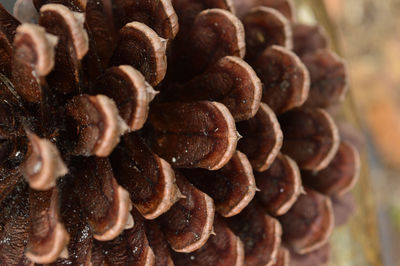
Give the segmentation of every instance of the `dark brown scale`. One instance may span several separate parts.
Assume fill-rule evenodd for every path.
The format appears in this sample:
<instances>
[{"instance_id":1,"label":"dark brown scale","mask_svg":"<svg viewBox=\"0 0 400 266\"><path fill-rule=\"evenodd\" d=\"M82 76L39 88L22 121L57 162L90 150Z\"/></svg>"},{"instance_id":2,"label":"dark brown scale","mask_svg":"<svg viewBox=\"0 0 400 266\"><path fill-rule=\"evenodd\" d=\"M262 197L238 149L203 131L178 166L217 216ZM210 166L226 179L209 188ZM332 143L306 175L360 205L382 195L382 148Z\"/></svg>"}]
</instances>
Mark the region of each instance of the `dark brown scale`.
<instances>
[{"instance_id":1,"label":"dark brown scale","mask_svg":"<svg viewBox=\"0 0 400 266\"><path fill-rule=\"evenodd\" d=\"M254 170L261 172L267 170L277 156L282 145L282 133L280 126L274 113L266 104L262 103L256 115L252 118L246 121L240 122L237 125L238 131L243 138L238 141L238 149L246 155L251 163Z\"/></svg>"},{"instance_id":2,"label":"dark brown scale","mask_svg":"<svg viewBox=\"0 0 400 266\"><path fill-rule=\"evenodd\" d=\"M242 265L244 261L244 255L243 244L229 228L221 217L216 216L214 220L214 229L215 235L212 235L208 241L198 250L194 252L186 254L182 253L173 253L173 256L175 265L213 265L219 266L238 265Z\"/></svg>"},{"instance_id":3,"label":"dark brown scale","mask_svg":"<svg viewBox=\"0 0 400 266\"><path fill-rule=\"evenodd\" d=\"M127 222L126 218L131 208L130 201L127 194L125 199L118 189L120 189L113 175L111 166L107 158L101 158L91 157L86 159L79 159L79 168L71 170L76 179L75 190L80 199L80 203L87 217L89 225L93 231L94 237L100 241L109 240L115 237L108 236L114 234L118 235L124 228ZM122 225L118 225L121 221L123 218ZM120 216L124 213L124 218ZM83 166L86 170L81 169Z\"/></svg>"},{"instance_id":4,"label":"dark brown scale","mask_svg":"<svg viewBox=\"0 0 400 266\"><path fill-rule=\"evenodd\" d=\"M115 19L117 20L116 24L120 28L126 24L133 21L137 21L145 24L154 30L161 37L168 39L173 39L177 33L178 29L178 24L177 17L173 9L166 0L158 0L154 1L150 0L117 0L114 4L116 14Z\"/></svg>"},{"instance_id":5,"label":"dark brown scale","mask_svg":"<svg viewBox=\"0 0 400 266\"><path fill-rule=\"evenodd\" d=\"M116 178L120 184L130 192L132 202L142 215L148 219L153 219L165 212L179 199L179 192L175 183L175 177L171 167L166 162L151 151L145 143L135 132L125 136L121 144L116 148L111 156L111 160Z\"/></svg>"},{"instance_id":6,"label":"dark brown scale","mask_svg":"<svg viewBox=\"0 0 400 266\"><path fill-rule=\"evenodd\" d=\"M233 118L226 108L221 104L215 102L201 101L203 102L185 103L178 102L155 105L151 110L149 117L149 121L154 135L150 147L163 158L169 162L175 167L186 168L194 168L196 167L215 170L221 168L232 156L235 150L237 139L236 131Z\"/></svg>"},{"instance_id":7,"label":"dark brown scale","mask_svg":"<svg viewBox=\"0 0 400 266\"><path fill-rule=\"evenodd\" d=\"M81 91L80 76L80 66L75 49L73 48L72 37L71 35L65 33L70 31L69 25L67 25L63 17L58 13L54 11L48 11L41 13L39 19L39 25L43 26L46 30L46 31L59 37L58 44L56 47L55 63L55 67L46 79L51 89L62 94L69 94L73 93L75 94Z\"/></svg>"},{"instance_id":8,"label":"dark brown scale","mask_svg":"<svg viewBox=\"0 0 400 266\"><path fill-rule=\"evenodd\" d=\"M283 216L279 217L283 230L283 239L297 254L305 254L315 250L326 244L334 226L334 220L331 202L329 198L306 187L305 190L305 194L301 195L291 209Z\"/></svg>"},{"instance_id":9,"label":"dark brown scale","mask_svg":"<svg viewBox=\"0 0 400 266\"><path fill-rule=\"evenodd\" d=\"M2 212L0 220L0 263L6 265L30 265L30 261L24 256L26 250L29 228L29 199L28 201L29 194L26 184L19 184L13 191L2 203L0 208Z\"/></svg>"},{"instance_id":10,"label":"dark brown scale","mask_svg":"<svg viewBox=\"0 0 400 266\"><path fill-rule=\"evenodd\" d=\"M278 46L272 46L268 48L259 56L257 58L252 65L263 83L263 90L262 101L267 104L275 113L280 114L296 107L300 106L304 103L308 96L310 84L310 78L307 69L297 56L289 50Z\"/></svg>"},{"instance_id":11,"label":"dark brown scale","mask_svg":"<svg viewBox=\"0 0 400 266\"><path fill-rule=\"evenodd\" d=\"M73 11L82 12L84 9L85 8L84 3L86 1L76 0L32 0L34 5L38 11L43 5L51 3L60 4L62 4L66 6Z\"/></svg>"},{"instance_id":12,"label":"dark brown scale","mask_svg":"<svg viewBox=\"0 0 400 266\"><path fill-rule=\"evenodd\" d=\"M171 256L170 248L161 229L160 224L156 221L146 221L145 224L146 235L150 246L154 253L155 257L155 261L154 265L159 266L174 265Z\"/></svg>"},{"instance_id":13,"label":"dark brown scale","mask_svg":"<svg viewBox=\"0 0 400 266\"><path fill-rule=\"evenodd\" d=\"M206 70L206 68L217 62L220 59L226 56L235 56L243 58L245 53L244 32L243 26L235 16L226 10L214 8L214 9L205 10L197 15L195 20L187 36L184 40L177 40L176 44L173 48L176 53L172 55L173 59L177 62L176 68L172 69L175 79L180 82L185 82Z\"/></svg>"},{"instance_id":14,"label":"dark brown scale","mask_svg":"<svg viewBox=\"0 0 400 266\"><path fill-rule=\"evenodd\" d=\"M214 206L211 198L196 188L186 180L186 178L177 172L176 173L177 184L184 198L180 199L169 211L160 217L160 223L163 232L172 249L178 252L191 252L200 248L208 239L211 233L214 216Z\"/></svg>"},{"instance_id":15,"label":"dark brown scale","mask_svg":"<svg viewBox=\"0 0 400 266\"><path fill-rule=\"evenodd\" d=\"M281 241L281 236L282 230L278 221L264 213L263 209L254 202L238 215L233 217L228 220L228 224L231 229L241 240L243 242L245 254L245 258L244 265L267 265L276 259L277 254Z\"/></svg>"},{"instance_id":16,"label":"dark brown scale","mask_svg":"<svg viewBox=\"0 0 400 266\"><path fill-rule=\"evenodd\" d=\"M295 109L280 116L279 120L284 136L285 141L283 143L282 151L294 159L301 169L318 171L326 167L331 162L339 147L339 137L337 128L333 120L329 114L322 109L316 109L305 108L301 109Z\"/></svg>"},{"instance_id":17,"label":"dark brown scale","mask_svg":"<svg viewBox=\"0 0 400 266\"><path fill-rule=\"evenodd\" d=\"M275 216L283 215L285 213L289 210L297 199L302 190L300 174L299 170L295 162L285 155L279 154L268 170L261 172L255 172L256 185L260 190L256 195L258 200L268 213Z\"/></svg>"},{"instance_id":18,"label":"dark brown scale","mask_svg":"<svg viewBox=\"0 0 400 266\"><path fill-rule=\"evenodd\" d=\"M204 169L196 169L190 170L182 169L182 171L189 181L196 186L202 191L212 197L216 206L216 211L220 213L222 216L229 217L233 216L239 213L247 206L254 196L256 188L251 166L246 156L237 151L230 161L222 168L216 171L208 171ZM215 184L212 186L209 184Z\"/></svg>"},{"instance_id":19,"label":"dark brown scale","mask_svg":"<svg viewBox=\"0 0 400 266\"><path fill-rule=\"evenodd\" d=\"M102 249L105 259L109 265L135 265L139 266L146 265L144 266L151 265L154 260L154 253L150 247L145 232L144 218L135 209L132 214L135 224L132 229L125 230L123 233L113 240L104 242L97 242L96 245L100 245Z\"/></svg>"}]
</instances>

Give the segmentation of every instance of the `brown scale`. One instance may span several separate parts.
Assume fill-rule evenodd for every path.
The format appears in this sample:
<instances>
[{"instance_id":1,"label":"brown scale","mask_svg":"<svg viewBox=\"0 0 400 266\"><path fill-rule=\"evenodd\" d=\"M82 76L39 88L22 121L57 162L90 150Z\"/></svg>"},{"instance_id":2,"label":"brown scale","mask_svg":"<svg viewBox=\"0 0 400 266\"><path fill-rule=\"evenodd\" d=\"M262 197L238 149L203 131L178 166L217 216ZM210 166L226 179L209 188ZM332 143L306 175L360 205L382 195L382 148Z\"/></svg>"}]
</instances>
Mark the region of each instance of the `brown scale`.
<instances>
[{"instance_id":1,"label":"brown scale","mask_svg":"<svg viewBox=\"0 0 400 266\"><path fill-rule=\"evenodd\" d=\"M319 172L303 172L302 177L305 184L322 193L332 196L337 195L339 196L344 194L350 190L356 183L359 175L360 167L360 160L358 152L353 145L345 142L341 142L338 151L329 165Z\"/></svg>"},{"instance_id":2,"label":"brown scale","mask_svg":"<svg viewBox=\"0 0 400 266\"><path fill-rule=\"evenodd\" d=\"M146 221L145 224L146 235L150 246L153 251L155 256L155 260L154 265L157 266L170 266L175 265L171 257L170 247L169 246L162 231L161 232L160 224L156 221Z\"/></svg>"},{"instance_id":3,"label":"brown scale","mask_svg":"<svg viewBox=\"0 0 400 266\"><path fill-rule=\"evenodd\" d=\"M195 77L183 85L175 84L166 90L162 91L161 97L164 97L166 101L180 100L181 101L191 101L204 100L217 101L223 103L230 111L236 122L246 120L254 116L259 107L261 98L261 82L252 68L244 61L237 57L231 56L227 56L222 58L210 67L203 73Z\"/></svg>"},{"instance_id":4,"label":"brown scale","mask_svg":"<svg viewBox=\"0 0 400 266\"><path fill-rule=\"evenodd\" d=\"M193 23L185 39L177 41L173 48L177 53L173 55L173 62L177 61L177 65L173 69L175 79L181 82L185 82L194 76L203 72L210 66L215 63L220 59L226 56L234 56L243 58L245 54L245 39L243 26L239 19L230 12L222 9L214 8L205 10L199 13Z\"/></svg>"},{"instance_id":5,"label":"brown scale","mask_svg":"<svg viewBox=\"0 0 400 266\"><path fill-rule=\"evenodd\" d=\"M334 224L334 219L331 200L327 197L306 187L305 190L305 194L301 195L291 209L285 214L279 217L283 230L283 239L297 254L305 254L315 250L327 243L329 237L332 231Z\"/></svg>"},{"instance_id":6,"label":"brown scale","mask_svg":"<svg viewBox=\"0 0 400 266\"><path fill-rule=\"evenodd\" d=\"M261 172L268 169L278 154L282 146L283 138L282 132L278 121L274 112L266 104L262 103L256 115L252 118L246 121L241 122L237 124L238 132L244 137L238 141L238 150L246 154L254 170Z\"/></svg>"},{"instance_id":7,"label":"brown scale","mask_svg":"<svg viewBox=\"0 0 400 266\"><path fill-rule=\"evenodd\" d=\"M282 46L288 49L292 49L292 34L290 25L287 19L279 12L272 8L264 7L258 7L249 11L242 19L246 34L246 45L248 48L246 56L246 60L252 62L257 59L257 57L263 53L266 48L272 45L277 45Z\"/></svg>"},{"instance_id":8,"label":"brown scale","mask_svg":"<svg viewBox=\"0 0 400 266\"><path fill-rule=\"evenodd\" d=\"M256 186L251 166L247 158L243 153L236 151L232 158L224 167L219 170L211 172L203 169L186 170L182 169L183 172L190 182L213 198L217 212L224 217L231 217L241 212L243 208L245 208L253 198L256 190ZM210 186L210 183L215 183L215 186Z\"/></svg>"},{"instance_id":9,"label":"brown scale","mask_svg":"<svg viewBox=\"0 0 400 266\"><path fill-rule=\"evenodd\" d=\"M154 265L155 257L147 239L145 231L144 219L136 210L132 210L132 215L135 222L132 228L125 231L116 238L110 241L100 242L96 242L95 245L100 245L102 248L104 256L104 262L109 265L135 265L142 266Z\"/></svg>"},{"instance_id":10,"label":"brown scale","mask_svg":"<svg viewBox=\"0 0 400 266\"><path fill-rule=\"evenodd\" d=\"M252 65L263 84L262 102L268 104L275 113L280 114L296 107L303 105L307 98L309 93L310 81L309 73L304 65L296 55L291 51L279 46L273 45L265 50L254 62Z\"/></svg>"},{"instance_id":11,"label":"brown scale","mask_svg":"<svg viewBox=\"0 0 400 266\"><path fill-rule=\"evenodd\" d=\"M114 100L117 106L120 115L128 125L129 129L134 131L142 128L147 118L149 110L149 104L157 94L139 71L128 65L121 65L121 66L109 68L104 74L98 78L94 86L93 92L103 94Z\"/></svg>"},{"instance_id":12,"label":"brown scale","mask_svg":"<svg viewBox=\"0 0 400 266\"><path fill-rule=\"evenodd\" d=\"M299 23L295 23L292 25L293 37L293 48L294 52L300 56L303 56L308 53L312 53L319 49L328 48L328 43L325 31L318 25L310 25Z\"/></svg>"},{"instance_id":13,"label":"brown scale","mask_svg":"<svg viewBox=\"0 0 400 266\"><path fill-rule=\"evenodd\" d=\"M288 250L285 247L281 246L278 251L277 258L276 256L276 261L272 264L270 265L273 266L289 266L291 261L290 254Z\"/></svg>"},{"instance_id":14,"label":"brown scale","mask_svg":"<svg viewBox=\"0 0 400 266\"><path fill-rule=\"evenodd\" d=\"M335 155L339 147L340 140L338 130L332 117L325 111L322 109L301 108L285 113L278 118L284 135L284 140L282 148L282 152L288 155L295 160L301 169L318 171L327 167Z\"/></svg>"},{"instance_id":15,"label":"brown scale","mask_svg":"<svg viewBox=\"0 0 400 266\"><path fill-rule=\"evenodd\" d=\"M182 103L178 102L153 105L149 117L149 122L154 135L150 146L153 151L169 162L173 167L190 168L203 168L211 170L217 170L224 166L234 154L236 148L238 137L234 120L227 108L223 104L216 102L202 101L191 103Z\"/></svg>"},{"instance_id":16,"label":"brown scale","mask_svg":"<svg viewBox=\"0 0 400 266\"><path fill-rule=\"evenodd\" d=\"M69 241L69 235L64 226L60 221L60 214L59 209L60 207L58 189L54 188L46 191L38 191L30 190L29 194L30 210L30 218L29 237L26 254L27 258L38 263L50 263L57 259L60 255L62 257L67 256L66 247Z\"/></svg>"},{"instance_id":17,"label":"brown scale","mask_svg":"<svg viewBox=\"0 0 400 266\"><path fill-rule=\"evenodd\" d=\"M232 265L237 266L244 265L244 251L243 244L239 238L231 231L224 220L217 216L214 219L213 229L215 234L211 236L207 242L198 250L194 252L185 254L186 253L174 253L173 256L175 265L216 265L220 266L227 265L225 266Z\"/></svg>"},{"instance_id":18,"label":"brown scale","mask_svg":"<svg viewBox=\"0 0 400 266\"><path fill-rule=\"evenodd\" d=\"M78 169L72 169L72 173L76 179L75 191L80 197L80 203L87 216L88 223L93 231L94 238L100 241L105 241L113 239L119 235L125 229L133 227L134 221L130 213L132 208L132 204L129 198L129 193L119 185L114 177L111 166L107 158L103 158L89 157L91 158L81 159L78 165Z\"/></svg>"},{"instance_id":19,"label":"brown scale","mask_svg":"<svg viewBox=\"0 0 400 266\"><path fill-rule=\"evenodd\" d=\"M211 234L214 217L215 209L212 199L207 195L196 188L186 180L184 176L176 172L176 181L179 189L183 196L171 209L160 217L161 230L164 232L166 239L169 243L172 249L178 252L188 253L198 249L207 241Z\"/></svg>"},{"instance_id":20,"label":"brown scale","mask_svg":"<svg viewBox=\"0 0 400 266\"><path fill-rule=\"evenodd\" d=\"M325 266L329 265L330 257L330 246L331 245L327 244L320 248L307 254L301 255L295 253L291 253L291 256L290 265L297 266L310 265L314 265Z\"/></svg>"},{"instance_id":21,"label":"brown scale","mask_svg":"<svg viewBox=\"0 0 400 266\"><path fill-rule=\"evenodd\" d=\"M263 209L258 204L253 202L239 214L229 219L228 224L231 229L241 240L243 242L245 255L244 265L270 265L275 261L281 241L282 228L278 221L264 213Z\"/></svg>"},{"instance_id":22,"label":"brown scale","mask_svg":"<svg viewBox=\"0 0 400 266\"><path fill-rule=\"evenodd\" d=\"M123 137L122 143L116 148L111 157L111 160L116 178L123 187L127 188L130 193L132 202L141 214L147 219L154 219L170 209L173 204L178 201L181 195L175 181L175 174L171 167L166 161L154 154L144 142L142 138L135 133L132 133Z\"/></svg>"},{"instance_id":23,"label":"brown scale","mask_svg":"<svg viewBox=\"0 0 400 266\"><path fill-rule=\"evenodd\" d=\"M1 208L2 214L0 220L0 260L2 264L9 265L20 265L27 266L31 264L25 255L29 230L29 203L28 199L29 195L29 191L25 185L21 184L14 189L12 194L2 202Z\"/></svg>"},{"instance_id":24,"label":"brown scale","mask_svg":"<svg viewBox=\"0 0 400 266\"><path fill-rule=\"evenodd\" d=\"M267 7L272 8L277 10L284 15L287 19L292 20L294 19L294 13L292 0L249 0L245 1L241 0L233 0L236 12L239 17L241 17L248 12L253 8L258 7Z\"/></svg>"},{"instance_id":25,"label":"brown scale","mask_svg":"<svg viewBox=\"0 0 400 266\"><path fill-rule=\"evenodd\" d=\"M311 85L308 99L305 104L306 106L319 107L325 108L331 105L339 103L343 100L348 88L347 79L346 66L341 58L340 58L333 52L327 49L319 49L313 53L309 53L303 56L302 59L310 74Z\"/></svg>"},{"instance_id":26,"label":"brown scale","mask_svg":"<svg viewBox=\"0 0 400 266\"><path fill-rule=\"evenodd\" d=\"M281 234L295 261L299 257L293 253L317 252L329 237L334 222L330 201L338 219L349 217L348 198L339 195L350 188L354 180L349 173L358 168L354 154L338 149L340 141L333 119L324 110L315 108L338 103L345 92L345 69L342 61L329 51L322 31L311 26L295 24L291 2L283 0L160 0L156 1L142 0L35 0L30 5L17 1L16 13L22 24L0 6L0 174L1 217L0 222L0 264L17 265L47 264L60 265L288 265L289 253L281 245ZM337 164L343 171L332 173L333 185L314 181L309 184L331 195L332 199L306 188L307 194L303 196L298 168L316 175L328 171ZM313 108L299 108L304 102ZM24 22L34 22L38 15L38 25ZM292 41L297 56L291 51ZM268 215L281 215L278 220Z\"/></svg>"},{"instance_id":27,"label":"brown scale","mask_svg":"<svg viewBox=\"0 0 400 266\"><path fill-rule=\"evenodd\" d=\"M292 159L285 155L279 154L274 161L268 170L261 172L256 172L255 174L256 184L259 189L256 195L257 199L267 212L275 216L279 216L285 214L293 205L302 191L302 183L299 170L297 164Z\"/></svg>"}]
</instances>

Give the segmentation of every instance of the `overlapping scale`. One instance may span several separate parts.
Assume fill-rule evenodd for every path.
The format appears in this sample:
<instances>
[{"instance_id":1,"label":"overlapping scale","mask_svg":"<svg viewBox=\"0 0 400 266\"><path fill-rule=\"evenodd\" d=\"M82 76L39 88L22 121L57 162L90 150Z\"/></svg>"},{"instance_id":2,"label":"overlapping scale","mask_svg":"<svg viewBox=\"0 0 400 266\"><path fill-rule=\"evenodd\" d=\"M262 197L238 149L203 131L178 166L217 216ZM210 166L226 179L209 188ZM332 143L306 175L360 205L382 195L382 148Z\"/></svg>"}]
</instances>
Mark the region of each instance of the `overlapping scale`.
<instances>
[{"instance_id":1,"label":"overlapping scale","mask_svg":"<svg viewBox=\"0 0 400 266\"><path fill-rule=\"evenodd\" d=\"M323 109L342 100L347 88L346 69L342 60L329 50L325 35L320 28L295 22L292 2L285 0L114 0L33 0L30 6L19 3L16 12L22 24L0 5L0 210L0 263L12 265L51 264L58 265L289 265L310 260L326 263L328 250L325 245L333 226L335 217L344 222L352 208L347 197L342 196L356 182L359 165L357 152L349 143L341 142L333 118ZM38 15L38 25L25 23Z\"/></svg>"}]
</instances>

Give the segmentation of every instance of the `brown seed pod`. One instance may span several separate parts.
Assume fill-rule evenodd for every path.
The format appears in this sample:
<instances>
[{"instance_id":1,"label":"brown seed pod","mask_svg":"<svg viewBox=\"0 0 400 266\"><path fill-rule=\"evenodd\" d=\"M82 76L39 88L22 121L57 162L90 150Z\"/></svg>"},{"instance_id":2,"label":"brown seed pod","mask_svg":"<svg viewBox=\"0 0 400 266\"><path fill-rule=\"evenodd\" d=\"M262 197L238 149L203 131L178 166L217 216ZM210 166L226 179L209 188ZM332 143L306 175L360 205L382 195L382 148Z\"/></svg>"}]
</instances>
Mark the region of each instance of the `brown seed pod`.
<instances>
[{"instance_id":1,"label":"brown seed pod","mask_svg":"<svg viewBox=\"0 0 400 266\"><path fill-rule=\"evenodd\" d=\"M324 169L318 172L303 172L302 177L305 184L320 192L331 196L334 195L342 195L349 191L356 183L359 175L360 167L360 161L359 154L355 147L351 144L346 142L341 142L338 151L329 165Z\"/></svg>"},{"instance_id":2,"label":"brown seed pod","mask_svg":"<svg viewBox=\"0 0 400 266\"><path fill-rule=\"evenodd\" d=\"M340 141L332 118L322 108L338 102L342 82L346 77L339 61L329 57L323 33L314 27L295 24L290 0L35 0L18 2L16 8L23 24L0 8L0 264L28 266L36 263L54 266L75 265L288 265L288 252L312 252L326 241L333 223L329 198L314 191L298 196L302 191L299 169L319 174L332 169ZM337 197L355 179L334 177L333 185L318 181L312 184L329 187L338 223L347 218L350 208L346 197ZM310 83L314 86L314 99L307 101ZM61 239L54 236L59 230L59 225L64 229ZM266 214L279 216L284 226ZM293 30L296 55L291 51ZM281 233L287 242L281 245ZM36 256L32 262L26 256Z\"/></svg>"},{"instance_id":3,"label":"brown seed pod","mask_svg":"<svg viewBox=\"0 0 400 266\"><path fill-rule=\"evenodd\" d=\"M247 158L243 153L236 151L231 160L222 168L216 171L210 171L203 169L193 169L188 170L182 169L182 171L189 181L205 193L213 198L216 210L219 214L225 217L230 217L239 213L248 205L255 195L256 187L253 172L250 163ZM213 182L215 185L211 186L209 185Z\"/></svg>"},{"instance_id":4,"label":"brown seed pod","mask_svg":"<svg viewBox=\"0 0 400 266\"><path fill-rule=\"evenodd\" d=\"M186 253L192 252L202 247L211 235L215 211L212 199L204 193L200 191L187 181L180 173L176 172L176 179L179 189L184 197L177 202L169 211L160 217L161 227L169 244L174 251Z\"/></svg>"},{"instance_id":5,"label":"brown seed pod","mask_svg":"<svg viewBox=\"0 0 400 266\"><path fill-rule=\"evenodd\" d=\"M246 34L246 42L247 50L246 59L253 63L264 51L268 47L272 45L277 45L285 47L289 50L292 49L292 34L289 21L279 12L274 9L266 7L257 7L248 12L242 19Z\"/></svg>"},{"instance_id":6,"label":"brown seed pod","mask_svg":"<svg viewBox=\"0 0 400 266\"><path fill-rule=\"evenodd\" d=\"M332 232L334 224L334 219L331 202L329 198L306 187L304 195L301 195L291 209L284 215L279 218L284 232L283 239L291 248L296 253L301 254L305 254L318 249L327 243L329 237Z\"/></svg>"},{"instance_id":7,"label":"brown seed pod","mask_svg":"<svg viewBox=\"0 0 400 266\"><path fill-rule=\"evenodd\" d=\"M136 133L132 133L123 137L121 145L116 148L111 157L111 160L116 178L120 184L129 191L133 204L146 219L154 219L170 209L173 204L179 199L181 195L175 183L175 175L170 165L151 151L141 138Z\"/></svg>"},{"instance_id":8,"label":"brown seed pod","mask_svg":"<svg viewBox=\"0 0 400 266\"><path fill-rule=\"evenodd\" d=\"M267 104L276 114L280 114L294 108L302 105L306 100L308 96L310 85L310 78L307 69L297 56L292 52L280 46L273 45L265 50L254 62L252 65L263 84L263 90L262 101Z\"/></svg>"},{"instance_id":9,"label":"brown seed pod","mask_svg":"<svg viewBox=\"0 0 400 266\"><path fill-rule=\"evenodd\" d=\"M214 229L215 234L211 236L207 242L198 250L194 252L186 254L184 253L174 253L173 256L175 265L217 265L221 266L225 265L242 266L244 262L244 250L243 245L239 238L228 228L225 221L223 221L220 217L216 216L214 220L213 231Z\"/></svg>"},{"instance_id":10,"label":"brown seed pod","mask_svg":"<svg viewBox=\"0 0 400 266\"><path fill-rule=\"evenodd\" d=\"M257 192L256 196L259 202L270 215L279 216L285 214L293 205L302 191L302 184L299 170L297 164L287 156L279 154L268 170L261 172L255 172L256 184L260 191Z\"/></svg>"},{"instance_id":11,"label":"brown seed pod","mask_svg":"<svg viewBox=\"0 0 400 266\"><path fill-rule=\"evenodd\" d=\"M238 131L243 137L238 143L238 149L245 154L246 154L254 170L261 172L269 168L278 154L282 145L283 138L279 123L273 111L265 104L261 103L260 107L256 115L252 118L246 121L241 122L237 124Z\"/></svg>"},{"instance_id":12,"label":"brown seed pod","mask_svg":"<svg viewBox=\"0 0 400 266\"><path fill-rule=\"evenodd\" d=\"M239 214L229 219L228 223L231 229L241 240L243 242L245 254L245 259L244 264L249 266L254 265L272 265L276 258L281 241L282 228L277 220L265 214L262 208L253 202Z\"/></svg>"},{"instance_id":13,"label":"brown seed pod","mask_svg":"<svg viewBox=\"0 0 400 266\"><path fill-rule=\"evenodd\" d=\"M238 138L235 125L234 120L226 107L219 103L215 102L201 101L203 102L185 103L170 103L154 105L151 110L149 118L154 137L151 143L151 149L165 159L175 167L186 168L203 168L211 170L217 170L223 167L231 158L235 151Z\"/></svg>"},{"instance_id":14,"label":"brown seed pod","mask_svg":"<svg viewBox=\"0 0 400 266\"><path fill-rule=\"evenodd\" d=\"M283 142L282 152L294 159L301 169L318 171L327 167L335 155L338 149L340 141L339 137L338 130L331 116L325 111L321 109L312 109L306 108L304 109L296 109L290 112L284 114L279 117L279 121L282 129L285 141Z\"/></svg>"}]
</instances>

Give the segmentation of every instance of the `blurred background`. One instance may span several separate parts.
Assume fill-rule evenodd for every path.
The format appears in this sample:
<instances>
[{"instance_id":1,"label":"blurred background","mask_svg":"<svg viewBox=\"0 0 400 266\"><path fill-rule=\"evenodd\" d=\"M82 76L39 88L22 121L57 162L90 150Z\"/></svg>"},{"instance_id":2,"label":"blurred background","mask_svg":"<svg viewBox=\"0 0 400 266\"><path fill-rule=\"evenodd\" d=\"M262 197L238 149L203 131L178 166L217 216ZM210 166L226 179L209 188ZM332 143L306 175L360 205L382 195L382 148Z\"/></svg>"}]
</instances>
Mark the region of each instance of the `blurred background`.
<instances>
[{"instance_id":1,"label":"blurred background","mask_svg":"<svg viewBox=\"0 0 400 266\"><path fill-rule=\"evenodd\" d=\"M317 19L331 36L331 46L341 55L346 58L350 75L350 89L344 109L337 112L350 122L340 125L344 131L351 131L362 153L363 168L360 180L354 192L355 214L346 225L336 229L332 243L334 265L400 265L400 136L400 20L396 18L400 12L400 0L295 0L298 10L298 20L314 24Z\"/></svg>"},{"instance_id":2,"label":"blurred background","mask_svg":"<svg viewBox=\"0 0 400 266\"><path fill-rule=\"evenodd\" d=\"M297 8L297 20L314 24L318 19L331 38L331 46L347 60L351 87L344 108L331 111L346 121L340 124L342 131L347 131L362 152L363 167L360 180L353 193L353 204L356 211L347 224L336 229L332 242L332 257L334 266L354 265L358 266L377 265L400 265L400 103L400 18L400 0L293 0ZM11 11L15 0L0 0L0 3L4 5Z\"/></svg>"}]
</instances>

